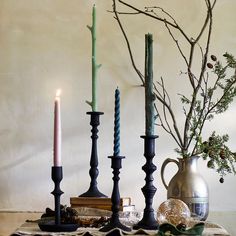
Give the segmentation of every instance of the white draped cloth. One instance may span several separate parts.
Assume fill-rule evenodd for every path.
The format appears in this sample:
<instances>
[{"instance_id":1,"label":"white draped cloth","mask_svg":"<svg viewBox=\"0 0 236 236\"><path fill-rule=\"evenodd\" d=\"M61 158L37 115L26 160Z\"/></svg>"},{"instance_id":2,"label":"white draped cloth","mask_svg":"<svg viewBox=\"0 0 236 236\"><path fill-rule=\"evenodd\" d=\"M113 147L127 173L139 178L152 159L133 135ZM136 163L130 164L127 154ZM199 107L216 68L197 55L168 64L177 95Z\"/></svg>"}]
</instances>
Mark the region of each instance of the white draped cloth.
<instances>
[{"instance_id":1,"label":"white draped cloth","mask_svg":"<svg viewBox=\"0 0 236 236\"><path fill-rule=\"evenodd\" d=\"M58 233L44 232L40 230L36 222L26 222L18 229L16 231L12 236L31 235L31 236L35 235L39 236L43 235L52 236L67 235L80 236L84 235L85 236L104 236L108 235L110 236L115 235L113 236L132 235L140 235L138 236L147 235L157 235L157 231L151 230L134 230L130 232L126 232L122 231L119 229L113 229L111 233L111 231L106 233L98 231L100 230L96 228L78 228L77 231L71 232L67 232L63 233L63 232ZM219 225L208 222L207 223L206 221L204 230L202 236L230 236L228 232L223 228Z\"/></svg>"}]
</instances>

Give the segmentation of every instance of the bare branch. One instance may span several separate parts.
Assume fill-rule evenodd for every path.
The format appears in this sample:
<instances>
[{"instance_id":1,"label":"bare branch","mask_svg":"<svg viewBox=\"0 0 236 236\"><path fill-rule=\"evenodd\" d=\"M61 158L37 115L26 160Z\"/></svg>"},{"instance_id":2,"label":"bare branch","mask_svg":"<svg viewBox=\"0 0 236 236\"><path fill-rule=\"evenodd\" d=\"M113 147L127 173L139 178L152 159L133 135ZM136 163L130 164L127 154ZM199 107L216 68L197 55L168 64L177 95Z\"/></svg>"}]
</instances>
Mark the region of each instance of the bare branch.
<instances>
[{"instance_id":1,"label":"bare branch","mask_svg":"<svg viewBox=\"0 0 236 236\"><path fill-rule=\"evenodd\" d=\"M166 89L165 88L163 79L161 76L161 83L157 81L156 82L161 88L163 92L163 96L162 94L163 100L167 100L163 98L167 96L169 106L171 106L171 100L169 95ZM154 88L156 88L158 94L160 94L159 90L157 89L155 84L154 83Z\"/></svg>"},{"instance_id":2,"label":"bare branch","mask_svg":"<svg viewBox=\"0 0 236 236\"><path fill-rule=\"evenodd\" d=\"M212 10L210 2L210 0L206 0L209 4L208 8L209 22L208 33L206 43L206 47L204 55L203 62L200 75L199 78L198 83L196 87L193 91L192 101L191 104L188 114L186 118L184 132L184 149L187 150L189 137L188 136L190 122L195 105L195 104L197 97L198 92L201 86L201 84L203 79L204 73L206 69L207 60L209 49L211 35L212 27ZM192 46L190 54L190 59L192 58L194 46ZM195 45L194 43L193 45Z\"/></svg>"},{"instance_id":3,"label":"bare branch","mask_svg":"<svg viewBox=\"0 0 236 236\"><path fill-rule=\"evenodd\" d=\"M172 120L173 126L174 129L178 139L178 143L182 146L183 146L183 144L179 130L177 126L177 124L175 116L173 111L171 107L166 101L167 100L165 100L158 95L158 93L156 93L155 94L156 99L164 105L167 109L169 113ZM155 84L154 85L154 90L157 92L158 90Z\"/></svg>"},{"instance_id":4,"label":"bare branch","mask_svg":"<svg viewBox=\"0 0 236 236\"><path fill-rule=\"evenodd\" d=\"M120 3L128 7L145 15L155 19L159 21L166 22L166 23L174 28L178 29L185 39L190 43L191 43L191 40L189 38L180 26L175 22L175 24L171 23L173 22L167 21L167 20L157 16L150 14L149 13L139 9L121 0L118 0Z\"/></svg>"},{"instance_id":5,"label":"bare branch","mask_svg":"<svg viewBox=\"0 0 236 236\"><path fill-rule=\"evenodd\" d=\"M165 89L163 80L161 77L161 84L162 90L164 101L166 101L166 93L168 98L169 104L169 106L171 106L170 99L168 94ZM169 130L172 135L173 133L169 124L167 117L166 111L166 107L163 103L162 106L163 104L163 109L162 109L163 111L165 122L166 123Z\"/></svg>"},{"instance_id":6,"label":"bare branch","mask_svg":"<svg viewBox=\"0 0 236 236\"><path fill-rule=\"evenodd\" d=\"M187 66L189 66L188 63L187 59L184 54L181 48L180 47L178 40L175 38L168 25L168 23L167 25L165 21L165 25L168 30L168 31L172 38L174 42L175 42L178 49L185 62Z\"/></svg>"},{"instance_id":7,"label":"bare branch","mask_svg":"<svg viewBox=\"0 0 236 236\"><path fill-rule=\"evenodd\" d=\"M137 15L141 13L139 12L123 12L117 11L116 10L117 14L122 15ZM107 10L107 12L112 13L116 13L112 10L111 12L111 10Z\"/></svg>"},{"instance_id":8,"label":"bare branch","mask_svg":"<svg viewBox=\"0 0 236 236\"><path fill-rule=\"evenodd\" d=\"M203 33L204 32L207 25L210 17L212 17L212 11L215 5L217 0L214 0L213 5L212 3L212 7L210 1L211 0L206 0L205 3L206 1L206 5L208 9L208 11L205 21L199 34L196 38L195 41L195 43L197 43L201 37Z\"/></svg>"},{"instance_id":9,"label":"bare branch","mask_svg":"<svg viewBox=\"0 0 236 236\"><path fill-rule=\"evenodd\" d=\"M174 134L170 129L168 126L168 128L165 126L161 116L159 112L158 111L156 104L154 104L154 106L156 111L159 115L158 117L160 121L160 125L158 126L160 126L170 135L171 135L179 147L181 148L181 144L179 142L177 138Z\"/></svg>"},{"instance_id":10,"label":"bare branch","mask_svg":"<svg viewBox=\"0 0 236 236\"><path fill-rule=\"evenodd\" d=\"M115 19L116 19L118 23L124 37L128 48L128 50L132 64L132 65L139 77L142 83L142 86L144 86L144 76L136 66L135 61L134 63L134 59L131 48L128 38L124 29L119 18L118 14L116 10L116 0L113 0L113 10L115 15Z\"/></svg>"},{"instance_id":11,"label":"bare branch","mask_svg":"<svg viewBox=\"0 0 236 236\"><path fill-rule=\"evenodd\" d=\"M158 18L158 15L153 9L159 9L160 10L165 14L171 19L172 19L175 25L178 25L176 21L173 16L162 8L160 7L155 6L151 7L145 7L146 11L147 12L151 12L157 16ZM148 9L152 9L151 11Z\"/></svg>"},{"instance_id":12,"label":"bare branch","mask_svg":"<svg viewBox=\"0 0 236 236\"><path fill-rule=\"evenodd\" d=\"M136 66L133 54L127 34L125 31L120 18L123 15L142 15L153 19L163 23L167 30L171 38L174 42L180 54L186 65L186 71L184 72L188 77L189 82L192 88L191 98L188 99L187 104L183 106L183 111L186 118L184 126L183 134L180 135L173 109L171 105L171 100L167 91L166 90L163 79L161 77L161 82L154 83L154 91L157 102L161 104L160 108L161 114L158 111L156 104L155 105L155 109L159 115L160 125L168 134L172 136L180 148L183 156L187 156L193 154L197 151L199 139L197 139L201 134L205 121L211 118L212 114L217 113L217 111L221 111L221 107L225 100L225 94L229 93L229 99L234 96L231 92L232 87L236 82L235 81L224 89L224 93L217 102L213 102L213 93L218 87L222 88L221 84L216 81L213 87L209 86L209 75L206 70L208 57L212 30L212 11L216 4L217 0L205 0L206 12L205 18L195 38L188 37L186 33L171 14L160 7L154 6L149 7L147 6L142 10L128 3L130 1L124 0L113 0L113 12L127 44L129 55L131 59L132 65L142 82L143 87L144 85L144 76ZM200 48L201 57L199 63L200 67L200 73L195 73L192 66L195 66L196 46ZM127 7L128 11L118 11L116 7L116 3ZM188 55L182 46L182 41L189 47ZM176 33L181 36L181 41L177 40ZM203 46L199 44L200 40L204 37ZM189 152L190 145L193 146L192 153Z\"/></svg>"}]
</instances>

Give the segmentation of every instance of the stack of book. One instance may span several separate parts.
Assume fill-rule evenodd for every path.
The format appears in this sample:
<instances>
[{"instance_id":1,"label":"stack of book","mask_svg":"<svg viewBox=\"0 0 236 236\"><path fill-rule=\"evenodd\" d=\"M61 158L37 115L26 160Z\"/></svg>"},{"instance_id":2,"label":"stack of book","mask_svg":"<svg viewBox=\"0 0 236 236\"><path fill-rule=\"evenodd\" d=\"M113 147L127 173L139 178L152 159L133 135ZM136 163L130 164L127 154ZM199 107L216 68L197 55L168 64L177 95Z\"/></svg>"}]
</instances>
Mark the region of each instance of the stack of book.
<instances>
[{"instance_id":1,"label":"stack of book","mask_svg":"<svg viewBox=\"0 0 236 236\"><path fill-rule=\"evenodd\" d=\"M70 198L70 203L72 208L84 207L93 208L112 211L111 210L112 205L111 198L106 198L88 197L74 197ZM131 198L129 197L122 197L124 198L120 198L120 208L119 210L123 212L132 211L136 210L135 209L135 206L131 204Z\"/></svg>"}]
</instances>

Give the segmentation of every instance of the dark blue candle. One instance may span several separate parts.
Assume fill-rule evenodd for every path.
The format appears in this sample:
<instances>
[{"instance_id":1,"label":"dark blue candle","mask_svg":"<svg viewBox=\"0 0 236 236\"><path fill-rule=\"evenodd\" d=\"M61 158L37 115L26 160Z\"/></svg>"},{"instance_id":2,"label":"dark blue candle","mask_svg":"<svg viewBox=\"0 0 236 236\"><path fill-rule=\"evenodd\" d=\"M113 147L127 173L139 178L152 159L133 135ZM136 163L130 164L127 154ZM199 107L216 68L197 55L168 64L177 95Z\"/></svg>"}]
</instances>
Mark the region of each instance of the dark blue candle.
<instances>
[{"instance_id":1,"label":"dark blue candle","mask_svg":"<svg viewBox=\"0 0 236 236\"><path fill-rule=\"evenodd\" d=\"M115 91L115 106L114 123L114 140L113 155L115 156L119 156L120 152L120 92L118 88Z\"/></svg>"}]
</instances>

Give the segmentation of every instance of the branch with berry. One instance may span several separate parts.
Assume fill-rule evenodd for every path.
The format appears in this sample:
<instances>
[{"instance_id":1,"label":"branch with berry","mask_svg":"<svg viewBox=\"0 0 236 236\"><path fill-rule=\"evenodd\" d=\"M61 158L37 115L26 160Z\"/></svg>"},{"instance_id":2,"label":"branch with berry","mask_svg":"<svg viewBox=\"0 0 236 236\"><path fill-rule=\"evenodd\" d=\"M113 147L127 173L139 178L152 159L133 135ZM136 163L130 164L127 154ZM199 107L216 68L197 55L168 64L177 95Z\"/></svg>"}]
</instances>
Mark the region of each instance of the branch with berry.
<instances>
[{"instance_id":1,"label":"branch with berry","mask_svg":"<svg viewBox=\"0 0 236 236\"><path fill-rule=\"evenodd\" d=\"M236 174L235 164L236 160L236 153L231 151L229 147L225 144L229 141L229 136L227 135L221 135L223 136L217 135L214 131L207 141L201 142L199 142L198 147L199 154L201 153L202 156L204 160L207 160L207 167L213 169L214 169L219 173L221 177L219 181L222 183L224 182L224 178L223 178L227 173L231 173Z\"/></svg>"},{"instance_id":2,"label":"branch with berry","mask_svg":"<svg viewBox=\"0 0 236 236\"><path fill-rule=\"evenodd\" d=\"M205 76L204 83L198 98L195 103L193 115L190 120L190 141L195 142L193 146L192 151L188 156L195 155L202 156L204 160L208 159L207 166L216 170L221 175L220 182L224 182L223 176L227 173L231 173L236 174L235 166L236 160L236 153L230 150L230 149L226 144L229 139L229 135L216 135L215 130L207 141L202 142L203 139L202 132L206 121L211 121L215 115L225 112L229 107L236 95L236 76L235 72L236 68L236 60L230 53L224 53L224 57L226 61L224 65L213 55L210 56L212 61L207 63L207 67L212 71L207 71ZM184 105L185 106L190 104L190 100L182 96L181 100Z\"/></svg>"},{"instance_id":3,"label":"branch with berry","mask_svg":"<svg viewBox=\"0 0 236 236\"><path fill-rule=\"evenodd\" d=\"M188 94L179 94L183 111L185 118L183 131L182 132L177 120L175 111L176 107L172 107L171 96L168 92L162 77L154 83L155 105L156 111L158 115L158 125L173 138L177 145L176 151L181 157L186 158L195 155L201 156L205 159L210 158L208 166L215 169L221 176L221 182L223 182L223 176L227 173L232 173L236 174L234 166L236 163L235 154L224 144L228 141L228 136L219 136L214 133L210 137L214 139L214 145L210 146L211 141L207 140L209 152L204 152L206 144L202 136L206 121L211 121L216 115L226 111L236 95L236 59L230 54L225 52L224 57L226 61L224 65L219 61L215 55L210 55L210 49L213 21L213 11L216 4L217 0L204 0L206 11L205 20L194 35L189 35L186 31L170 13L160 6L145 6L142 8L131 4L124 0L113 0L113 9L112 11L124 37L128 50L132 65L140 80L141 86L145 86L144 81L144 76L136 65L132 47L130 43L128 35L123 25L123 20L122 16L127 15L134 17L138 17L143 16L163 24L166 30L176 47L181 59L185 63L185 68L181 73L184 77L186 83L189 83L191 89ZM200 69L196 73L196 67ZM201 56L199 61L199 51ZM122 11L118 10L119 6Z\"/></svg>"}]
</instances>

